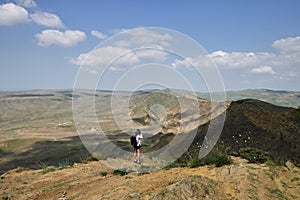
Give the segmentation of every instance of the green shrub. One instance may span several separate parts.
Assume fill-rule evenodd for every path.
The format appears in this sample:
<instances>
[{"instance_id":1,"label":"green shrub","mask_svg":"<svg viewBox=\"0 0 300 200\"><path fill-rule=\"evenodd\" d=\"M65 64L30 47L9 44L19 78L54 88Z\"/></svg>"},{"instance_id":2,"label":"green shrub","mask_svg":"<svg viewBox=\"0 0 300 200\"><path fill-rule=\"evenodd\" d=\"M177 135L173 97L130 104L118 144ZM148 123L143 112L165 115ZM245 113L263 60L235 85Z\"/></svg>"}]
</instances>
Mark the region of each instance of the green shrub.
<instances>
[{"instance_id":1,"label":"green shrub","mask_svg":"<svg viewBox=\"0 0 300 200\"><path fill-rule=\"evenodd\" d=\"M266 165L271 168L275 168L277 165L278 164L272 161L268 161L267 160Z\"/></svg>"},{"instance_id":2,"label":"green shrub","mask_svg":"<svg viewBox=\"0 0 300 200\"><path fill-rule=\"evenodd\" d=\"M251 147L244 147L246 148L241 148L239 151L239 156L246 159L251 163L264 163L268 160L270 159L269 154L269 153L259 149Z\"/></svg>"},{"instance_id":3,"label":"green shrub","mask_svg":"<svg viewBox=\"0 0 300 200\"><path fill-rule=\"evenodd\" d=\"M73 166L74 164L75 163L71 162L67 159L62 162L58 164L58 169L60 169L60 170L65 168L69 168Z\"/></svg>"},{"instance_id":4,"label":"green shrub","mask_svg":"<svg viewBox=\"0 0 300 200\"><path fill-rule=\"evenodd\" d=\"M3 193L1 196L1 199L4 200L9 200L9 197L7 193Z\"/></svg>"},{"instance_id":5,"label":"green shrub","mask_svg":"<svg viewBox=\"0 0 300 200\"><path fill-rule=\"evenodd\" d=\"M167 164L164 168L163 166L163 169L168 170L174 168L186 167L186 165L185 164L177 163L172 163L168 165Z\"/></svg>"},{"instance_id":6,"label":"green shrub","mask_svg":"<svg viewBox=\"0 0 300 200\"><path fill-rule=\"evenodd\" d=\"M191 159L188 165L191 168L193 168L206 165L215 165L216 167L220 167L226 165L228 165L232 163L232 160L230 156L224 151L222 151L217 148L213 150L206 156L207 157L201 158L195 157Z\"/></svg>"},{"instance_id":7,"label":"green shrub","mask_svg":"<svg viewBox=\"0 0 300 200\"><path fill-rule=\"evenodd\" d=\"M300 178L296 177L295 177L290 181L292 182L296 181L300 181Z\"/></svg>"},{"instance_id":8,"label":"green shrub","mask_svg":"<svg viewBox=\"0 0 300 200\"><path fill-rule=\"evenodd\" d=\"M205 160L198 157L195 157L191 159L188 165L190 168L195 168L200 166L204 166L205 164Z\"/></svg>"},{"instance_id":9,"label":"green shrub","mask_svg":"<svg viewBox=\"0 0 300 200\"><path fill-rule=\"evenodd\" d=\"M128 174L129 173L122 169L117 169L113 171L113 175L118 175L123 176Z\"/></svg>"},{"instance_id":10,"label":"green shrub","mask_svg":"<svg viewBox=\"0 0 300 200\"><path fill-rule=\"evenodd\" d=\"M101 174L102 176L106 176L107 174L107 172L106 171L102 171Z\"/></svg>"},{"instance_id":11,"label":"green shrub","mask_svg":"<svg viewBox=\"0 0 300 200\"><path fill-rule=\"evenodd\" d=\"M55 171L55 168L51 166L49 167L43 168L41 172L43 174L47 174L47 173Z\"/></svg>"},{"instance_id":12,"label":"green shrub","mask_svg":"<svg viewBox=\"0 0 300 200\"><path fill-rule=\"evenodd\" d=\"M172 168L176 168L177 167L175 163L172 163L167 165L162 169L168 170Z\"/></svg>"},{"instance_id":13,"label":"green shrub","mask_svg":"<svg viewBox=\"0 0 300 200\"><path fill-rule=\"evenodd\" d=\"M215 167L220 167L225 165L229 165L232 164L232 160L230 156L224 153L225 154L220 154L215 157L215 159L214 164L217 166Z\"/></svg>"}]
</instances>

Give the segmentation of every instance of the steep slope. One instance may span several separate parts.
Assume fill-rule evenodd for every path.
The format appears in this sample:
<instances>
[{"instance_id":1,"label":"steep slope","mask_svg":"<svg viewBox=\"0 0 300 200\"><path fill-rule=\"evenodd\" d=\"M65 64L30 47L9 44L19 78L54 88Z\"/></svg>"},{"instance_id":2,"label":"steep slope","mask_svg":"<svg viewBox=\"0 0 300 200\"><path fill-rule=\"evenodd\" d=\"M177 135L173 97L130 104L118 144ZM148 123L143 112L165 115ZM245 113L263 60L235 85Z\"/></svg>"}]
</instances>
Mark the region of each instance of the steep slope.
<instances>
[{"instance_id":1,"label":"steep slope","mask_svg":"<svg viewBox=\"0 0 300 200\"><path fill-rule=\"evenodd\" d=\"M283 163L290 159L295 163L300 163L300 120L297 116L299 110L292 108L280 107L257 100L248 99L234 102L231 103L226 112L226 120L220 137L217 146L221 146L230 147L229 153L236 155L239 155L239 149L246 147L253 147L270 153L270 155L275 161ZM181 160L188 159L190 154L195 156L199 151L199 144L202 144L204 138L209 124L207 123L199 127L197 135L187 153L182 156ZM219 120L218 118L213 120Z\"/></svg>"}]
</instances>

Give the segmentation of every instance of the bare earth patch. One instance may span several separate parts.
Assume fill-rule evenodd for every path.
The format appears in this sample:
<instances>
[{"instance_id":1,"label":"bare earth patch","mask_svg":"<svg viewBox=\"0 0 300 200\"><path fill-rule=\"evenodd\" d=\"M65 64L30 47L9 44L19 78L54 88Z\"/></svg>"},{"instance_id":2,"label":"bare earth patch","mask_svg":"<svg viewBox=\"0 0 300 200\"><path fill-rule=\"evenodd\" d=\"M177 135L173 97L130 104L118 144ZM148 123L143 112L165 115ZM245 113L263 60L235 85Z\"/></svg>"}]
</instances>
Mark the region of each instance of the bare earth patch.
<instances>
[{"instance_id":1,"label":"bare earth patch","mask_svg":"<svg viewBox=\"0 0 300 200\"><path fill-rule=\"evenodd\" d=\"M300 170L295 167L290 169L280 166L250 164L245 160L238 158L234 158L234 163L229 166L225 166L218 168L211 166L207 166L196 168L175 168L168 170L161 170L145 174L132 173L122 176L113 174L113 170L98 162L90 162L86 164L75 164L73 167L61 169L53 169L29 170L20 168L9 171L1 176L0 185L0 197L6 197L10 199L85 199L166 199L230 199L297 199L300 195ZM196 187L205 188L200 194ZM209 189L214 187L214 191Z\"/></svg>"}]
</instances>

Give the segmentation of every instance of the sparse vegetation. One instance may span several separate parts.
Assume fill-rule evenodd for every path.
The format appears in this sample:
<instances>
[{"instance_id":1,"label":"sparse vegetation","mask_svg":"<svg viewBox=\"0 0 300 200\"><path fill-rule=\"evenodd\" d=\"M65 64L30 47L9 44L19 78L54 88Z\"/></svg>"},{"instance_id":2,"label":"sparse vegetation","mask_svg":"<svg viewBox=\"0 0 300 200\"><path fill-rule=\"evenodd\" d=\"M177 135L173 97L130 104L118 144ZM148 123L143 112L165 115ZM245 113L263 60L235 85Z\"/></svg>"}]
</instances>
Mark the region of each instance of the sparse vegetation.
<instances>
[{"instance_id":1,"label":"sparse vegetation","mask_svg":"<svg viewBox=\"0 0 300 200\"><path fill-rule=\"evenodd\" d=\"M269 197L272 198L277 198L283 200L287 200L287 199L284 195L284 194L281 190L277 189L275 189L267 188L270 193Z\"/></svg>"},{"instance_id":2,"label":"sparse vegetation","mask_svg":"<svg viewBox=\"0 0 300 200\"><path fill-rule=\"evenodd\" d=\"M195 168L200 166L204 166L205 164L205 163L204 159L202 159L198 157L193 157L195 158L192 158L188 165L190 168Z\"/></svg>"},{"instance_id":3,"label":"sparse vegetation","mask_svg":"<svg viewBox=\"0 0 300 200\"><path fill-rule=\"evenodd\" d=\"M124 169L116 169L113 171L113 175L118 175L123 176L128 174L128 172Z\"/></svg>"},{"instance_id":4,"label":"sparse vegetation","mask_svg":"<svg viewBox=\"0 0 300 200\"><path fill-rule=\"evenodd\" d=\"M64 161L58 164L58 169L60 169L60 170L65 168L69 168L73 166L74 162L71 162L67 159L64 160Z\"/></svg>"},{"instance_id":5,"label":"sparse vegetation","mask_svg":"<svg viewBox=\"0 0 300 200\"><path fill-rule=\"evenodd\" d=\"M300 178L299 177L295 177L291 180L292 182L296 181L300 181Z\"/></svg>"},{"instance_id":6,"label":"sparse vegetation","mask_svg":"<svg viewBox=\"0 0 300 200\"><path fill-rule=\"evenodd\" d=\"M265 163L269 168L273 168L272 169L276 167L277 166L279 165L272 161L268 161Z\"/></svg>"},{"instance_id":7,"label":"sparse vegetation","mask_svg":"<svg viewBox=\"0 0 300 200\"><path fill-rule=\"evenodd\" d=\"M80 159L82 160L82 163L87 163L91 161L98 161L98 159L91 155L90 155L85 158Z\"/></svg>"},{"instance_id":8,"label":"sparse vegetation","mask_svg":"<svg viewBox=\"0 0 300 200\"><path fill-rule=\"evenodd\" d=\"M1 196L1 200L9 200L10 199L7 193L3 193Z\"/></svg>"},{"instance_id":9,"label":"sparse vegetation","mask_svg":"<svg viewBox=\"0 0 300 200\"><path fill-rule=\"evenodd\" d=\"M174 168L176 168L178 166L174 163L172 163L167 165L162 169L168 170Z\"/></svg>"},{"instance_id":10,"label":"sparse vegetation","mask_svg":"<svg viewBox=\"0 0 300 200\"><path fill-rule=\"evenodd\" d=\"M102 171L101 174L103 176L107 176L107 172L106 171Z\"/></svg>"},{"instance_id":11,"label":"sparse vegetation","mask_svg":"<svg viewBox=\"0 0 300 200\"><path fill-rule=\"evenodd\" d=\"M259 149L251 147L244 147L246 148L241 148L239 151L239 156L246 159L251 163L263 163L270 159L269 154L269 153Z\"/></svg>"},{"instance_id":12,"label":"sparse vegetation","mask_svg":"<svg viewBox=\"0 0 300 200\"><path fill-rule=\"evenodd\" d=\"M42 174L46 174L50 172L52 172L56 170L55 167L51 166L49 167L43 168L41 172Z\"/></svg>"},{"instance_id":13,"label":"sparse vegetation","mask_svg":"<svg viewBox=\"0 0 300 200\"><path fill-rule=\"evenodd\" d=\"M227 153L227 149L226 149L223 147L216 147L205 157L204 158L200 158L196 157L192 158L188 164L189 167L193 168L206 165L215 165L216 167L220 167L226 165L228 165L232 163L232 159L231 158Z\"/></svg>"},{"instance_id":14,"label":"sparse vegetation","mask_svg":"<svg viewBox=\"0 0 300 200\"><path fill-rule=\"evenodd\" d=\"M171 163L165 166L163 169L168 170L173 168L177 168L186 167L186 165L182 163L174 162L172 163Z\"/></svg>"},{"instance_id":15,"label":"sparse vegetation","mask_svg":"<svg viewBox=\"0 0 300 200\"><path fill-rule=\"evenodd\" d=\"M228 165L232 163L232 161L229 155L228 155L224 153L222 154L217 155L214 162L216 166L216 167L220 167L226 165Z\"/></svg>"}]
</instances>

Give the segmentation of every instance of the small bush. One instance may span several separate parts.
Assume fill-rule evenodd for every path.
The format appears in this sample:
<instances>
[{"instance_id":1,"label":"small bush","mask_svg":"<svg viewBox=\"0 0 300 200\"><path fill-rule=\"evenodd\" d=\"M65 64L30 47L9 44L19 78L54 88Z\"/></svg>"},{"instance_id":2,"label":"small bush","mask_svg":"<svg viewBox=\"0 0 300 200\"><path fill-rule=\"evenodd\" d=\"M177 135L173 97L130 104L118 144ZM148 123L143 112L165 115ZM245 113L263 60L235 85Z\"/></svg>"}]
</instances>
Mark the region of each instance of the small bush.
<instances>
[{"instance_id":1,"label":"small bush","mask_svg":"<svg viewBox=\"0 0 300 200\"><path fill-rule=\"evenodd\" d=\"M247 147L245 148L241 148L239 151L239 155L243 158L247 159L250 163L265 163L266 161L270 159L269 154L269 153L259 149L251 147Z\"/></svg>"},{"instance_id":2,"label":"small bush","mask_svg":"<svg viewBox=\"0 0 300 200\"><path fill-rule=\"evenodd\" d=\"M295 177L290 181L292 182L296 181L300 181L300 178L296 177Z\"/></svg>"},{"instance_id":3,"label":"small bush","mask_svg":"<svg viewBox=\"0 0 300 200\"><path fill-rule=\"evenodd\" d=\"M1 199L4 200L9 200L9 197L7 193L3 193L1 196Z\"/></svg>"},{"instance_id":4,"label":"small bush","mask_svg":"<svg viewBox=\"0 0 300 200\"><path fill-rule=\"evenodd\" d=\"M172 163L167 165L162 169L168 170L174 168L176 168L177 167L175 163Z\"/></svg>"},{"instance_id":5,"label":"small bush","mask_svg":"<svg viewBox=\"0 0 300 200\"><path fill-rule=\"evenodd\" d=\"M58 164L58 169L60 169L60 170L65 168L69 168L73 166L74 164L75 163L68 161L70 160L65 159L67 160L65 160L62 162Z\"/></svg>"},{"instance_id":6,"label":"small bush","mask_svg":"<svg viewBox=\"0 0 300 200\"><path fill-rule=\"evenodd\" d=\"M275 168L277 165L275 162L271 161L267 161L266 164L267 166L271 168Z\"/></svg>"},{"instance_id":7,"label":"small bush","mask_svg":"<svg viewBox=\"0 0 300 200\"><path fill-rule=\"evenodd\" d=\"M122 169L117 169L113 171L113 175L118 175L123 176L128 174L129 173Z\"/></svg>"},{"instance_id":8,"label":"small bush","mask_svg":"<svg viewBox=\"0 0 300 200\"><path fill-rule=\"evenodd\" d=\"M84 160L83 158L82 161L83 163L87 163L91 161L98 161L98 159L91 155L87 156Z\"/></svg>"},{"instance_id":9,"label":"small bush","mask_svg":"<svg viewBox=\"0 0 300 200\"><path fill-rule=\"evenodd\" d=\"M55 168L53 167L48 167L43 169L42 169L41 173L43 174L47 174L47 173L55 171Z\"/></svg>"},{"instance_id":10,"label":"small bush","mask_svg":"<svg viewBox=\"0 0 300 200\"><path fill-rule=\"evenodd\" d=\"M192 158L188 165L190 168L194 168L202 166L206 165L205 164L205 160L197 157L193 158Z\"/></svg>"},{"instance_id":11,"label":"small bush","mask_svg":"<svg viewBox=\"0 0 300 200\"><path fill-rule=\"evenodd\" d=\"M197 158L199 157L192 158L188 165L191 168L193 168L206 165L215 165L216 167L220 167L226 165L232 164L232 160L230 156L223 152L213 151L205 157L203 158Z\"/></svg>"},{"instance_id":12,"label":"small bush","mask_svg":"<svg viewBox=\"0 0 300 200\"><path fill-rule=\"evenodd\" d=\"M228 165L232 164L232 160L230 156L226 154L221 154L216 156L214 164L217 166L215 167L220 167L226 165Z\"/></svg>"},{"instance_id":13,"label":"small bush","mask_svg":"<svg viewBox=\"0 0 300 200\"><path fill-rule=\"evenodd\" d=\"M106 171L102 171L101 174L102 176L106 176L107 174L107 172Z\"/></svg>"},{"instance_id":14,"label":"small bush","mask_svg":"<svg viewBox=\"0 0 300 200\"><path fill-rule=\"evenodd\" d=\"M185 167L186 165L178 163L172 163L168 165L163 168L163 169L168 170L174 168L176 168Z\"/></svg>"}]
</instances>

